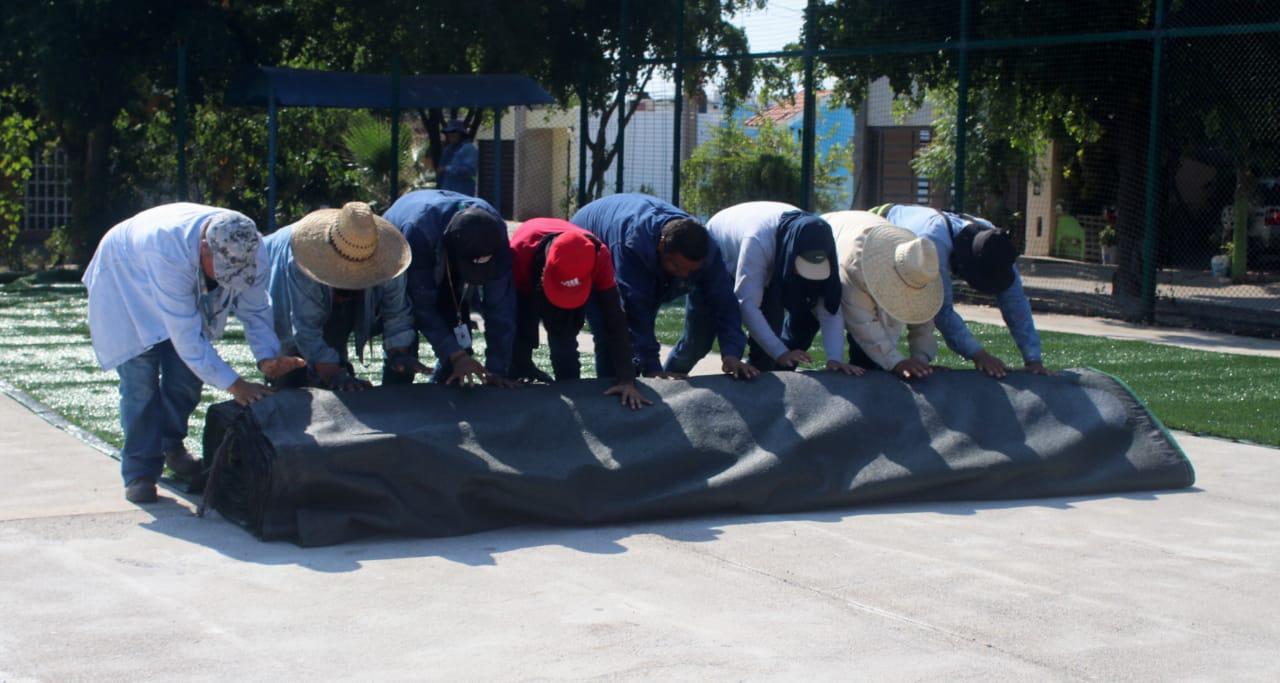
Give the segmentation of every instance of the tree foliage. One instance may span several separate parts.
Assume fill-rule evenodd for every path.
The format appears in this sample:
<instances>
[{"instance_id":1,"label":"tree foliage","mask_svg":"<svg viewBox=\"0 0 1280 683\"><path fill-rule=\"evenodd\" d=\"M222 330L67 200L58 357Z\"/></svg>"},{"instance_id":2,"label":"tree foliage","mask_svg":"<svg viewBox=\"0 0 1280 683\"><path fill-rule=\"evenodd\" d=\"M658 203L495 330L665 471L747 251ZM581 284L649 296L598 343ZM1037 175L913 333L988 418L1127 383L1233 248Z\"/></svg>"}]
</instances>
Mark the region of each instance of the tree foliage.
<instances>
[{"instance_id":1,"label":"tree foliage","mask_svg":"<svg viewBox=\"0 0 1280 683\"><path fill-rule=\"evenodd\" d=\"M681 187L682 200L686 209L695 214L709 216L726 207L749 201L779 201L799 206L803 204L805 189L801 183L800 145L789 129L778 125L768 118L763 118L752 136L741 123L731 119L713 132L711 139L696 148L685 163ZM836 145L814 163L815 207L819 213L838 209L840 178L835 174L850 158L848 147Z\"/></svg>"}]
</instances>

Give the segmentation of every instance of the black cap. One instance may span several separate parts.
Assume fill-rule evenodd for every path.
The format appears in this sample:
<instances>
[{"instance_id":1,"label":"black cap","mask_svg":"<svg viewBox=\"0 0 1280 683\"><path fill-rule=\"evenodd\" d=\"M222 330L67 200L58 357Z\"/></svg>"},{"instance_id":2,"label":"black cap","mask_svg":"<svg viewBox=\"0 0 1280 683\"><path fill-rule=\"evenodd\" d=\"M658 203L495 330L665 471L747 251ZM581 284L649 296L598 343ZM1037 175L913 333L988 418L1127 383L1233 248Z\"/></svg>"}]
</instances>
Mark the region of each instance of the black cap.
<instances>
[{"instance_id":1,"label":"black cap","mask_svg":"<svg viewBox=\"0 0 1280 683\"><path fill-rule=\"evenodd\" d=\"M496 269L501 250L508 245L506 223L479 207L469 207L456 213L450 221L444 233L445 245L451 268L455 269L462 281L472 285L482 285L496 278Z\"/></svg>"},{"instance_id":2,"label":"black cap","mask_svg":"<svg viewBox=\"0 0 1280 683\"><path fill-rule=\"evenodd\" d=\"M987 294L1000 294L1012 286L1015 276L1014 267L1018 254L1008 230L970 225L964 229L956 241L955 267L967 283L977 291ZM971 241L962 239L971 235Z\"/></svg>"}]
</instances>

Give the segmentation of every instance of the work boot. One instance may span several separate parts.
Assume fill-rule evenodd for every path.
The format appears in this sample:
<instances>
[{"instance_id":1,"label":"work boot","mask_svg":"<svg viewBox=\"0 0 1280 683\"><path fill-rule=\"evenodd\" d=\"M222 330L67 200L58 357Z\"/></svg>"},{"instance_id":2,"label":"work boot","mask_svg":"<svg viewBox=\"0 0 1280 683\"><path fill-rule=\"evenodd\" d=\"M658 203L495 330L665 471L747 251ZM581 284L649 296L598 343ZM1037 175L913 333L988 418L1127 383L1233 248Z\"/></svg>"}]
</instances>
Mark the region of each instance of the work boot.
<instances>
[{"instance_id":1,"label":"work boot","mask_svg":"<svg viewBox=\"0 0 1280 683\"><path fill-rule=\"evenodd\" d=\"M183 479L193 479L202 471L202 462L198 460L183 446L178 449L164 454L164 462L166 467Z\"/></svg>"},{"instance_id":2,"label":"work boot","mask_svg":"<svg viewBox=\"0 0 1280 683\"><path fill-rule=\"evenodd\" d=\"M147 478L137 478L128 483L126 487L125 498L130 502L137 504L142 504L155 503L158 499L156 485L154 480Z\"/></svg>"}]
</instances>

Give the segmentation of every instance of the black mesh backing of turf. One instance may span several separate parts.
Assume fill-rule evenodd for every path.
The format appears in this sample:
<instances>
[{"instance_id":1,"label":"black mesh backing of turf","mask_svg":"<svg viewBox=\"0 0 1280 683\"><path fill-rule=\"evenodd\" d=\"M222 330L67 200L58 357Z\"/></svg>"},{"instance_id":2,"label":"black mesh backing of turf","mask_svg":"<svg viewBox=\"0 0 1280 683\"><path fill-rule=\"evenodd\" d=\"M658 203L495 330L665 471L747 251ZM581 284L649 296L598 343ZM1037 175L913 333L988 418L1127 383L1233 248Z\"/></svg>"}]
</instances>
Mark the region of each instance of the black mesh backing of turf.
<instances>
[{"instance_id":1,"label":"black mesh backing of turf","mask_svg":"<svg viewBox=\"0 0 1280 683\"><path fill-rule=\"evenodd\" d=\"M775 513L890 501L976 500L1072 496L1191 486L1193 468L1162 426L1120 382L1093 371L1071 371L1051 378L1017 373L1000 382L969 371L950 371L916 383L903 383L882 372L855 379L828 373L775 373L745 383L714 375L684 381L645 381L644 391L656 404L633 414L600 393L608 386L596 380L508 390L417 385L346 394L315 390L282 392L246 410L224 403L210 408L205 434L206 453L224 449L213 497L214 507L264 540L289 539L306 546L330 544L378 533L436 536L456 535L527 522L586 524L715 512Z\"/></svg>"}]
</instances>

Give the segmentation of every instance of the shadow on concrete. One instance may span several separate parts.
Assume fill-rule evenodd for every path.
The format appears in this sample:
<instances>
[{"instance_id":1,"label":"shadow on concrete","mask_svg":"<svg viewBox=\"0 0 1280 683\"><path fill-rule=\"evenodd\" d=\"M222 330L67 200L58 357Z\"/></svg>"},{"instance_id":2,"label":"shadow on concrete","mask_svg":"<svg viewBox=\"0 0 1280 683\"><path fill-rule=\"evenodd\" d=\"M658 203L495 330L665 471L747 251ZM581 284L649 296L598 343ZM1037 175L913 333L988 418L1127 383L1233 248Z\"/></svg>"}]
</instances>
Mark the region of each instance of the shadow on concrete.
<instances>
[{"instance_id":1,"label":"shadow on concrete","mask_svg":"<svg viewBox=\"0 0 1280 683\"><path fill-rule=\"evenodd\" d=\"M937 514L952 516L972 516L987 511L1026 508L1069 510L1081 503L1098 500L1124 500L1153 502L1167 496L1200 493L1202 489L1194 487L1188 489L1036 499L936 502L901 502L793 513L744 515L720 514L593 526L525 525L467 535L439 538L412 538L380 536L334 546L304 548L285 541L263 542L214 513L202 520L176 500L162 496L161 503L141 508L154 518L139 525L146 530L207 547L233 560L265 565L292 565L323 573L341 573L359 570L367 562L424 558L437 558L461 565L477 567L497 565L499 555L533 548L559 547L590 555L614 555L628 552L627 539L651 534L677 543L708 543L717 540L727 528L788 522L839 524L865 516Z\"/></svg>"}]
</instances>

